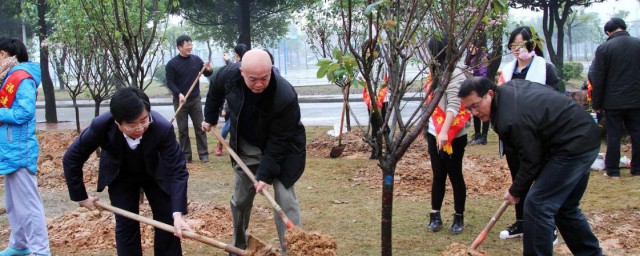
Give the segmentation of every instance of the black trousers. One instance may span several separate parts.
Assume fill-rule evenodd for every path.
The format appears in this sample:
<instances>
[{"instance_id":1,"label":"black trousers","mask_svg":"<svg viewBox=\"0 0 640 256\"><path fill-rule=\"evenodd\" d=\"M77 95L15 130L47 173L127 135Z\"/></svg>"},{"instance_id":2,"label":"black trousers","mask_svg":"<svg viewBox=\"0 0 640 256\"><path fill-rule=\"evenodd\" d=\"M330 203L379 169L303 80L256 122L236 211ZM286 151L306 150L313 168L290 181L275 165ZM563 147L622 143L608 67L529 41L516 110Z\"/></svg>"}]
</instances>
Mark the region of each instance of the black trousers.
<instances>
[{"instance_id":1,"label":"black trousers","mask_svg":"<svg viewBox=\"0 0 640 256\"><path fill-rule=\"evenodd\" d=\"M520 167L520 158L518 152L505 150L504 153L506 155L506 159L509 167L512 180L512 183L516 177ZM527 188L524 192L520 198L519 203L515 205L516 215L516 220L523 220L524 214L524 204L529 188Z\"/></svg>"},{"instance_id":2,"label":"black trousers","mask_svg":"<svg viewBox=\"0 0 640 256\"><path fill-rule=\"evenodd\" d=\"M623 129L626 129L631 138L632 149L631 164L631 175L640 175L640 109L626 109L624 110L605 110L606 120L606 124L607 150L605 160L605 165L608 176L620 176L620 169L619 165L620 161L620 147Z\"/></svg>"},{"instance_id":3,"label":"black trousers","mask_svg":"<svg viewBox=\"0 0 640 256\"><path fill-rule=\"evenodd\" d=\"M153 219L173 226L173 222L171 206L171 198L159 187L154 178L146 174L127 174L121 171L117 178L110 184L108 189L110 201L113 206L135 213L139 213L139 208L140 188L143 189L148 200L153 214ZM139 222L115 214L116 226L115 230L116 240L117 254L123 256L138 255L142 256L140 226ZM177 255L182 255L180 239L169 232L155 228L154 231L154 255L172 256Z\"/></svg>"},{"instance_id":4,"label":"black trousers","mask_svg":"<svg viewBox=\"0 0 640 256\"><path fill-rule=\"evenodd\" d=\"M465 210L466 194L466 186L462 171L462 162L465 148L467 144L467 136L462 136L452 140L453 155L448 155L446 152L437 150L436 138L432 134L426 133L428 145L428 152L430 156L433 172L433 177L431 197L432 210L440 210L445 196L446 181L447 175L453 187L454 203L454 209L456 213L463 214Z\"/></svg>"},{"instance_id":5,"label":"black trousers","mask_svg":"<svg viewBox=\"0 0 640 256\"><path fill-rule=\"evenodd\" d=\"M479 117L473 116L474 132L474 136L483 135L483 136L487 136L489 128L490 121L482 122ZM480 133L481 129L483 131Z\"/></svg>"}]
</instances>

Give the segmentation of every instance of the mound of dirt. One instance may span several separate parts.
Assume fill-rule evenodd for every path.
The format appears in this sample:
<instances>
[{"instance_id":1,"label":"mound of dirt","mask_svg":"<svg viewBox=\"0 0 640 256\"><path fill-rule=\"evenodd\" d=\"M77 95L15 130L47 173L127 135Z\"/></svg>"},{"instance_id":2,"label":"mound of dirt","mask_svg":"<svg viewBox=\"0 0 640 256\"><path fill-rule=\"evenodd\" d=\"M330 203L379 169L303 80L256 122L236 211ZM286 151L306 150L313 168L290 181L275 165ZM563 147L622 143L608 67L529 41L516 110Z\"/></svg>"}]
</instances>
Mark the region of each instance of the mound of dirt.
<instances>
[{"instance_id":1,"label":"mound of dirt","mask_svg":"<svg viewBox=\"0 0 640 256\"><path fill-rule=\"evenodd\" d=\"M91 250L109 250L115 248L115 218L113 213L106 211L90 211L85 208L79 208L74 211L65 213L62 215L47 220L51 247L66 248L70 253ZM231 215L229 210L224 207L210 203L194 202L189 202L188 207L189 213L184 217L194 231L199 234L216 239L226 238L232 234ZM143 250L152 250L153 244L153 227L145 224L141 224L141 233ZM140 214L144 216L152 216L151 211L148 204L146 203L140 206Z\"/></svg>"},{"instance_id":2,"label":"mound of dirt","mask_svg":"<svg viewBox=\"0 0 640 256\"><path fill-rule=\"evenodd\" d=\"M505 160L500 159L496 157L470 155L464 157L463 164L463 171L465 182L467 186L467 194L471 197L478 197L483 195L500 196L508 189L511 183L508 167ZM417 147L409 150L398 164L395 173L395 187L394 192L396 196L426 196L431 190L431 185L433 178L431 164L429 157L425 149L422 150ZM367 185L372 189L381 189L382 171L373 160L369 166L355 170L355 176L351 181L358 184L362 181L366 181ZM447 183L447 190L452 191L449 181Z\"/></svg>"},{"instance_id":3,"label":"mound of dirt","mask_svg":"<svg viewBox=\"0 0 640 256\"><path fill-rule=\"evenodd\" d=\"M321 234L320 232L306 232L298 228L288 229L285 235L287 247L289 250L286 255L297 256L311 255L320 256L334 256L338 254L336 252L337 248L337 244L334 238L330 236Z\"/></svg>"},{"instance_id":4,"label":"mound of dirt","mask_svg":"<svg viewBox=\"0 0 640 256\"><path fill-rule=\"evenodd\" d=\"M40 154L48 153L65 152L66 150L79 135L76 131L66 132L47 132L39 131L35 134L37 135L40 147Z\"/></svg>"},{"instance_id":5,"label":"mound of dirt","mask_svg":"<svg viewBox=\"0 0 640 256\"><path fill-rule=\"evenodd\" d=\"M600 241L600 245L605 253L613 255L640 255L640 240L636 239L640 236L640 226L637 224L640 223L640 209L632 207L627 207L626 209L613 212L594 212L585 214L590 222L595 234Z\"/></svg>"},{"instance_id":6,"label":"mound of dirt","mask_svg":"<svg viewBox=\"0 0 640 256\"><path fill-rule=\"evenodd\" d=\"M362 131L351 131L353 132L343 133L342 138L342 142L345 146L342 156L362 155L366 154L370 154L371 150L370 146L364 139L364 135ZM330 152L332 148L338 145L338 138L327 135L324 135L319 138L311 143L307 144L307 154L311 155L311 156L328 158Z\"/></svg>"},{"instance_id":7,"label":"mound of dirt","mask_svg":"<svg viewBox=\"0 0 640 256\"><path fill-rule=\"evenodd\" d=\"M473 250L465 245L455 242L449 246L446 251L445 251L440 255L447 256L482 256L486 255L486 253L480 250Z\"/></svg>"},{"instance_id":8,"label":"mound of dirt","mask_svg":"<svg viewBox=\"0 0 640 256\"><path fill-rule=\"evenodd\" d=\"M42 154L38 160L38 175L37 175L39 187L54 190L65 190L67 189L62 162L62 156L55 157L50 154ZM83 170L83 178L86 188L94 188L97 183L99 167L99 160L93 153L85 164Z\"/></svg>"}]
</instances>

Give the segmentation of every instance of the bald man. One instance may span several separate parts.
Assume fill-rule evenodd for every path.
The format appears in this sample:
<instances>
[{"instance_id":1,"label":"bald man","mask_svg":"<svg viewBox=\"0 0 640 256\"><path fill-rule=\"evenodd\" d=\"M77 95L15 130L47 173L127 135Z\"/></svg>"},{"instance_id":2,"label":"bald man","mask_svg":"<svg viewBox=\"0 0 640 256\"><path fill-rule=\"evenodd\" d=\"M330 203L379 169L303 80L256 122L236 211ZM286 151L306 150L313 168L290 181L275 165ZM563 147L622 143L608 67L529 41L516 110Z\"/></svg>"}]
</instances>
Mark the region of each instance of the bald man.
<instances>
[{"instance_id":1,"label":"bald man","mask_svg":"<svg viewBox=\"0 0 640 256\"><path fill-rule=\"evenodd\" d=\"M205 120L202 126L204 131L209 131L218 123L219 111L226 98L229 106L229 116L231 124L231 134L230 145L255 175L257 180L254 185L232 158L232 166L236 174L234 192L230 201L234 226L233 245L244 249L247 245L247 233L252 205L256 193L273 185L275 200L296 226L300 225L300 209L294 185L303 173L306 159L306 138L305 129L300 120L301 116L296 92L288 81L273 71L272 63L267 52L259 48L245 52L241 63L229 64L219 71L210 86L205 105ZM282 251L286 251L284 234L287 227L278 216L274 214L277 229Z\"/></svg>"}]
</instances>

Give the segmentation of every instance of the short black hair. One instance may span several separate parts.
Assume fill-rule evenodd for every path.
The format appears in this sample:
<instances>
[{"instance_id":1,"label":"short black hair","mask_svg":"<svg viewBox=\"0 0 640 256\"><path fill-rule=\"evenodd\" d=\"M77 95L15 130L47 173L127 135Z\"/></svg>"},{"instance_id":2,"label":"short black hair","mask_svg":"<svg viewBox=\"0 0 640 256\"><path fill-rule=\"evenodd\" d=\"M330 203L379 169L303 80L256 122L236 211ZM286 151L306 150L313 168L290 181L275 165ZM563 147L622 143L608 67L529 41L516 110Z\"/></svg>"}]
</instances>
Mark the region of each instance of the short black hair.
<instances>
[{"instance_id":1,"label":"short black hair","mask_svg":"<svg viewBox=\"0 0 640 256\"><path fill-rule=\"evenodd\" d=\"M241 60L244 55L249 49L247 45L242 43L238 43L234 48L234 51L236 55L238 55Z\"/></svg>"},{"instance_id":2,"label":"short black hair","mask_svg":"<svg viewBox=\"0 0 640 256\"><path fill-rule=\"evenodd\" d=\"M510 49L517 36L517 35L521 35L523 40L523 41L527 42L525 44L526 49L530 52L533 49L536 54L537 55L544 58L543 53L541 48L536 46L534 50L535 43L533 40L534 34L529 26L522 26L518 27L512 31L508 40L508 46L507 44L508 49ZM537 37L537 32L536 35Z\"/></svg>"},{"instance_id":3,"label":"short black hair","mask_svg":"<svg viewBox=\"0 0 640 256\"><path fill-rule=\"evenodd\" d=\"M150 113L150 102L148 96L140 89L136 87L125 87L116 91L112 97L110 103L110 109L112 116L116 122L121 123L122 121L131 122L135 121L145 109Z\"/></svg>"},{"instance_id":4,"label":"short black hair","mask_svg":"<svg viewBox=\"0 0 640 256\"><path fill-rule=\"evenodd\" d=\"M183 46L184 42L192 42L192 40L189 36L185 35L183 35L179 36L176 40L176 46Z\"/></svg>"},{"instance_id":5,"label":"short black hair","mask_svg":"<svg viewBox=\"0 0 640 256\"><path fill-rule=\"evenodd\" d=\"M465 80L462 84L459 91L458 96L459 98L463 98L469 96L474 90L479 97L484 97L490 89L491 90L496 91L496 85L489 79L485 77L481 77L475 76L477 77L472 77Z\"/></svg>"},{"instance_id":6,"label":"short black hair","mask_svg":"<svg viewBox=\"0 0 640 256\"><path fill-rule=\"evenodd\" d=\"M605 24L604 29L604 33L608 32L610 33L618 29L619 28L623 30L626 30L627 27L625 22L623 19L617 18L612 18Z\"/></svg>"},{"instance_id":7,"label":"short black hair","mask_svg":"<svg viewBox=\"0 0 640 256\"><path fill-rule=\"evenodd\" d=\"M0 37L0 50L7 52L11 56L16 56L17 62L27 62L29 58L27 49L24 43L20 40L16 38Z\"/></svg>"}]
</instances>

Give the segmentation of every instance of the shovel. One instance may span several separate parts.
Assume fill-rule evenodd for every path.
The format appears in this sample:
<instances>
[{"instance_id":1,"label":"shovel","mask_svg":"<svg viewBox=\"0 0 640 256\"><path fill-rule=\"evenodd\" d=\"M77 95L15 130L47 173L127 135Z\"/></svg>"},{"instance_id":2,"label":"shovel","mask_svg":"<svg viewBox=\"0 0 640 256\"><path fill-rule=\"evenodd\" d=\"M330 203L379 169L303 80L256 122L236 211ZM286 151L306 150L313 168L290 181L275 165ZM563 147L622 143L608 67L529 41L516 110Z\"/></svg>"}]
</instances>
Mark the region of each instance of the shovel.
<instances>
[{"instance_id":1,"label":"shovel","mask_svg":"<svg viewBox=\"0 0 640 256\"><path fill-rule=\"evenodd\" d=\"M218 131L214 129L211 129L214 135L224 146L232 157L254 184L257 182L254 175L246 165L240 158L233 149L229 146L227 141L224 139L222 137ZM262 190L261 193L268 201L286 225L288 230L294 228L295 224L287 217L281 208L268 192L266 190Z\"/></svg>"},{"instance_id":2,"label":"shovel","mask_svg":"<svg viewBox=\"0 0 640 256\"><path fill-rule=\"evenodd\" d=\"M201 68L201 69L190 87L190 88L184 97L185 98L185 102L180 103L174 114L170 120L170 123L173 123L174 120L186 101L186 100L194 88L199 79L205 70L206 64Z\"/></svg>"},{"instance_id":3,"label":"shovel","mask_svg":"<svg viewBox=\"0 0 640 256\"><path fill-rule=\"evenodd\" d=\"M341 120L338 138L338 145L332 148L331 147L330 155L329 153L330 158L336 158L341 156L344 150L345 146L341 142L343 126L345 114L346 107L347 103L346 99L344 100L343 101L343 106L342 111Z\"/></svg>"},{"instance_id":4,"label":"shovel","mask_svg":"<svg viewBox=\"0 0 640 256\"><path fill-rule=\"evenodd\" d=\"M508 207L509 206L509 202L505 200L501 206L498 210L492 217L485 227L476 238L473 242L470 248L474 250L485 240L488 233L490 231L497 221Z\"/></svg>"},{"instance_id":5,"label":"shovel","mask_svg":"<svg viewBox=\"0 0 640 256\"><path fill-rule=\"evenodd\" d=\"M164 230L168 232L175 233L175 227L131 212L127 211L99 201L94 201L94 204L99 207L106 210L133 220L147 224L160 229ZM224 251L238 255L248 255L246 251L225 243L195 233L195 232L184 230L182 232L183 236L224 250ZM255 239L250 239L249 247L256 247L251 245L251 241L260 241Z\"/></svg>"}]
</instances>

